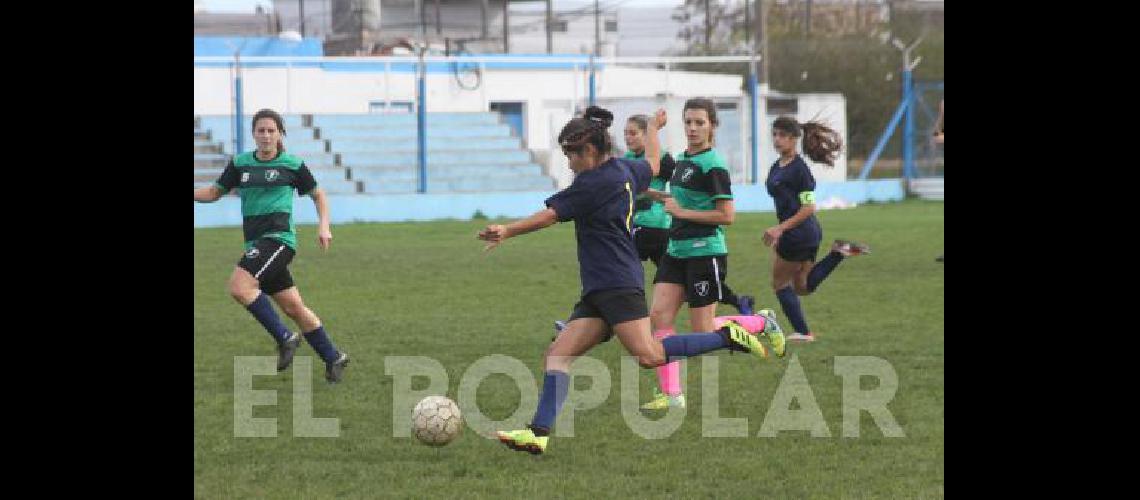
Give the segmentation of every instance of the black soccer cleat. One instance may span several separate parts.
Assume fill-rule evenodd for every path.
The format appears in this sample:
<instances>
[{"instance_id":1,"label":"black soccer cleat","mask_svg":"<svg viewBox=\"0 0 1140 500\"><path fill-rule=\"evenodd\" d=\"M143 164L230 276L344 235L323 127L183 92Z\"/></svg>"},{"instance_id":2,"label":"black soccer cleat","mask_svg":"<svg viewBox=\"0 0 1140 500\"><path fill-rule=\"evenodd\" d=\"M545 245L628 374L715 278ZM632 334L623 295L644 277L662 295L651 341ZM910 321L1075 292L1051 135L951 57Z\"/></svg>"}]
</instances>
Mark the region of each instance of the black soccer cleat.
<instances>
[{"instance_id":1,"label":"black soccer cleat","mask_svg":"<svg viewBox=\"0 0 1140 500\"><path fill-rule=\"evenodd\" d=\"M297 349L300 344L301 335L294 332L286 341L278 345L278 356L277 371L280 372L286 370L291 364Z\"/></svg>"},{"instance_id":2,"label":"black soccer cleat","mask_svg":"<svg viewBox=\"0 0 1140 500\"><path fill-rule=\"evenodd\" d=\"M349 362L349 356L345 353L340 353L339 358L334 362L326 364L326 372L325 377L327 382L331 384L337 383L342 379L344 371Z\"/></svg>"}]
</instances>

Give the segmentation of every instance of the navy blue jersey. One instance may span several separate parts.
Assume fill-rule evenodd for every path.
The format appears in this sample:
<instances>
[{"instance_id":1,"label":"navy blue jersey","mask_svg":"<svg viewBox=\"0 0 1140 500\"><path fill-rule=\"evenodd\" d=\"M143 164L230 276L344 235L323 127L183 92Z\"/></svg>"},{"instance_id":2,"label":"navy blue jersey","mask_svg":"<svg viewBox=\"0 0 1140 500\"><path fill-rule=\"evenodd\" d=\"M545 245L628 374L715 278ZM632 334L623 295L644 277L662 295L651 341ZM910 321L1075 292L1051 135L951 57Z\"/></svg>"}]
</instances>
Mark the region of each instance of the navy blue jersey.
<instances>
[{"instance_id":1,"label":"navy blue jersey","mask_svg":"<svg viewBox=\"0 0 1140 500\"><path fill-rule=\"evenodd\" d=\"M795 159L784 167L779 167L779 159L771 166L766 183L767 190L774 201L779 222L783 222L795 215L803 204L813 204L816 182L809 168L800 155L796 155ZM797 246L801 243L805 246L817 245L822 237L822 230L814 213L798 225L784 232L781 238L785 245Z\"/></svg>"},{"instance_id":2,"label":"navy blue jersey","mask_svg":"<svg viewBox=\"0 0 1140 500\"><path fill-rule=\"evenodd\" d=\"M643 160L611 158L595 169L577 174L571 185L547 199L544 203L556 212L559 221L574 220L583 296L595 291L616 288L644 288L643 271L632 233L632 220L636 195L648 189L652 175L650 166Z\"/></svg>"}]
</instances>

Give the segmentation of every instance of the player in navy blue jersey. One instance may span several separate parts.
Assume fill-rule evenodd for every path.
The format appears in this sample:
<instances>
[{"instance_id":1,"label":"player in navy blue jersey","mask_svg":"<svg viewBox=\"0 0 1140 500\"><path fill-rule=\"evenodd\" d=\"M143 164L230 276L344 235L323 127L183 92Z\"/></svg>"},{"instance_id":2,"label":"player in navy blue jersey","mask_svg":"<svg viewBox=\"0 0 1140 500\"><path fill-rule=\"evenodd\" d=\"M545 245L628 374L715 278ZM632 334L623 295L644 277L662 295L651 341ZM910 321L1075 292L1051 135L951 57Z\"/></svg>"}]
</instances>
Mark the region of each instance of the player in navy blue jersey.
<instances>
[{"instance_id":1,"label":"player in navy blue jersey","mask_svg":"<svg viewBox=\"0 0 1140 500\"><path fill-rule=\"evenodd\" d=\"M544 353L544 382L535 416L526 429L496 433L498 439L512 449L537 454L545 452L553 424L567 395L570 367L575 358L615 336L643 368L653 368L675 360L723 349L750 352L758 358L766 357L767 350L756 336L732 321L716 331L675 336L661 341L652 336L644 292L644 275L632 232L636 196L647 189L660 167L660 147L656 133L666 120L665 110L658 110L650 124L645 159L624 159L611 156L612 140L607 130L614 118L611 112L591 105L582 117L572 119L560 132L558 139L575 177L571 185L545 200L546 208L525 219L506 225L489 225L478 234L478 238L487 242L486 249L490 250L509 238L542 229L560 221L574 220L581 284L581 296L564 330ZM761 335L778 328L774 322L770 322Z\"/></svg>"},{"instance_id":2,"label":"player in navy blue jersey","mask_svg":"<svg viewBox=\"0 0 1140 500\"><path fill-rule=\"evenodd\" d=\"M795 332L785 339L799 341L813 341L814 337L806 322L798 296L812 293L845 257L869 253L868 246L852 241L836 240L827 256L818 263L814 263L822 238L822 228L814 214L816 210L814 193L816 182L807 164L797 152L797 143L802 136L804 152L814 161L832 166L842 145L839 134L820 122L798 123L794 118L781 116L773 123L773 143L780 157L771 167L766 182L767 191L774 199L779 224L767 229L763 236L764 245L775 246L772 276L773 289Z\"/></svg>"}]
</instances>

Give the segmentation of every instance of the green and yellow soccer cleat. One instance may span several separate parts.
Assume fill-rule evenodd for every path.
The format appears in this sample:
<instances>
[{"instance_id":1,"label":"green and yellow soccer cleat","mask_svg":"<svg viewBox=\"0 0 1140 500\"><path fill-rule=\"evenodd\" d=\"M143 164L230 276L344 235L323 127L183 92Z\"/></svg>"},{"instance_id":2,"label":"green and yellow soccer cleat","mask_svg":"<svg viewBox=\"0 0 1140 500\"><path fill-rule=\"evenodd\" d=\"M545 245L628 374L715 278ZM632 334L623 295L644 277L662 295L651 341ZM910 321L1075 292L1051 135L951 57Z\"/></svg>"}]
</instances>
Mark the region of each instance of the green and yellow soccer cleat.
<instances>
[{"instance_id":1,"label":"green and yellow soccer cleat","mask_svg":"<svg viewBox=\"0 0 1140 500\"><path fill-rule=\"evenodd\" d=\"M767 336L777 357L783 358L786 354L786 339L781 329L776 320L776 316L773 310L769 309L762 309L757 313L765 318L765 325L762 333Z\"/></svg>"},{"instance_id":2,"label":"green and yellow soccer cleat","mask_svg":"<svg viewBox=\"0 0 1140 500\"><path fill-rule=\"evenodd\" d=\"M640 406L641 410L664 410L673 407L685 408L686 404L685 399L683 394L679 394L675 396L671 396L663 393L655 389L655 395L654 399Z\"/></svg>"},{"instance_id":3,"label":"green and yellow soccer cleat","mask_svg":"<svg viewBox=\"0 0 1140 500\"><path fill-rule=\"evenodd\" d=\"M531 429L527 429L511 431L497 431L496 436L503 444L512 449L518 451L526 451L532 454L537 455L544 453L548 443L549 436L536 436Z\"/></svg>"},{"instance_id":4,"label":"green and yellow soccer cleat","mask_svg":"<svg viewBox=\"0 0 1140 500\"><path fill-rule=\"evenodd\" d=\"M758 337L750 333L743 327L734 321L727 321L718 332L729 341L729 349L736 351L749 352L761 359L768 357L767 350L759 340Z\"/></svg>"}]
</instances>

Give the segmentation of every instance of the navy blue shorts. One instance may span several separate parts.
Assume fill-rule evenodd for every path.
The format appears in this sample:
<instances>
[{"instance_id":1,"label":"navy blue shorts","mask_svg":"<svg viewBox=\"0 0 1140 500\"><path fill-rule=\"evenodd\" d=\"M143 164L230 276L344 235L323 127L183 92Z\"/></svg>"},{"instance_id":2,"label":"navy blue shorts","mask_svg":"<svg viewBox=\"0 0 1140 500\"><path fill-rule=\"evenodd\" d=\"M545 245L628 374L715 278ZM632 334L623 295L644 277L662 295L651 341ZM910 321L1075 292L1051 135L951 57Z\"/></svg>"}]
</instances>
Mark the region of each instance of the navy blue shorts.
<instances>
[{"instance_id":1,"label":"navy blue shorts","mask_svg":"<svg viewBox=\"0 0 1140 500\"><path fill-rule=\"evenodd\" d=\"M635 288L618 288L591 292L582 298L575 306L567 322L582 318L601 318L609 328L601 342L606 342L612 338L613 332L612 327L618 324L648 317L648 310L644 290Z\"/></svg>"},{"instance_id":2,"label":"navy blue shorts","mask_svg":"<svg viewBox=\"0 0 1140 500\"><path fill-rule=\"evenodd\" d=\"M802 242L787 242L781 238L777 244L776 252L783 260L791 262L814 262L818 253L819 245L819 241L811 242L806 244Z\"/></svg>"},{"instance_id":3,"label":"navy blue shorts","mask_svg":"<svg viewBox=\"0 0 1140 500\"><path fill-rule=\"evenodd\" d=\"M657 265L665 254L668 243L668 229L654 228L637 226L634 229L635 244L641 261L650 261Z\"/></svg>"}]
</instances>

